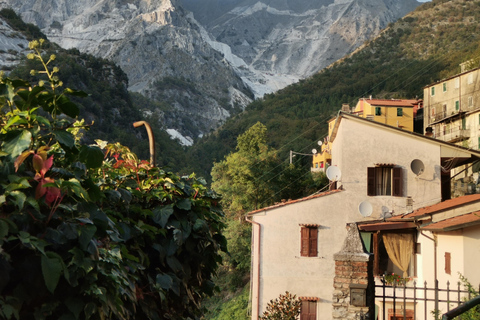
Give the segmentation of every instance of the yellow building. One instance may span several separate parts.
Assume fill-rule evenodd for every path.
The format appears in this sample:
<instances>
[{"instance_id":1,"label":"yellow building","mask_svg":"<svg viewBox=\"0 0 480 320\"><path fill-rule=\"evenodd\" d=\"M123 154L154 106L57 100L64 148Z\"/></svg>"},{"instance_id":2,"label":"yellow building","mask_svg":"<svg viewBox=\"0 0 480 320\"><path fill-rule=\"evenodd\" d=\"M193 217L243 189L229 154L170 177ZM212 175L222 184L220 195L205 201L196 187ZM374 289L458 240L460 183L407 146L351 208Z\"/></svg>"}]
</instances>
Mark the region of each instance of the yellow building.
<instances>
[{"instance_id":1,"label":"yellow building","mask_svg":"<svg viewBox=\"0 0 480 320\"><path fill-rule=\"evenodd\" d=\"M414 119L417 109L422 107L422 100L404 99L371 99L361 98L352 113L347 103L342 106L342 111L354 114L360 117L365 118L409 131L414 132ZM311 172L325 171L331 164L332 159L331 154L331 143L329 138L334 127L336 118L331 118L328 123L328 136L323 139L320 152L313 155Z\"/></svg>"},{"instance_id":2,"label":"yellow building","mask_svg":"<svg viewBox=\"0 0 480 320\"><path fill-rule=\"evenodd\" d=\"M320 152L313 155L312 166L311 171L314 172L321 172L319 171L325 172L326 168L331 165L331 143L328 138L330 137L335 124L336 116L328 121L328 136L323 139L321 147Z\"/></svg>"},{"instance_id":3,"label":"yellow building","mask_svg":"<svg viewBox=\"0 0 480 320\"><path fill-rule=\"evenodd\" d=\"M358 102L353 112L355 115L389 125L413 132L414 128L414 114L416 110L421 102L421 100L399 99L371 99L361 98Z\"/></svg>"}]
</instances>

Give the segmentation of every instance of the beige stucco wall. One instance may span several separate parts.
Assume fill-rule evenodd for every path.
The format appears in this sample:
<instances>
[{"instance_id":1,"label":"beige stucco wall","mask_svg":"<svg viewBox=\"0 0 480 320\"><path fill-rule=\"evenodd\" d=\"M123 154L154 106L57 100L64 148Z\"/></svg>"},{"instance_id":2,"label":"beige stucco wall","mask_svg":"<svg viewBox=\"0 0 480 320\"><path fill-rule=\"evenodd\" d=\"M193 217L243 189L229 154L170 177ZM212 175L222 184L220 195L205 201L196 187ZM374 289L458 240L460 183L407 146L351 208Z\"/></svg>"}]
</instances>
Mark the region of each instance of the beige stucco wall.
<instances>
[{"instance_id":1,"label":"beige stucco wall","mask_svg":"<svg viewBox=\"0 0 480 320\"><path fill-rule=\"evenodd\" d=\"M261 249L263 253L260 270L260 283L261 288L260 303L261 307L260 314L264 311L267 303L286 291L293 293L299 296L307 296L321 298L317 305L317 314L326 316L321 319L330 319L332 312L333 277L334 271L333 254L340 250L346 235L345 224L338 221L346 221L344 201L345 195L341 192L323 197L286 206L254 215L254 221L262 225L262 236ZM310 224L320 224L318 232L318 257L300 257L300 224ZM256 279L257 275L255 271L252 278ZM255 312L255 300L252 308Z\"/></svg>"},{"instance_id":2,"label":"beige stucco wall","mask_svg":"<svg viewBox=\"0 0 480 320\"><path fill-rule=\"evenodd\" d=\"M411 134L398 135L398 132L387 129L380 130L374 125L366 125L357 121L343 118L342 122L334 142L332 158L332 164L338 166L342 172L341 183L345 190L351 191L354 198L350 199L358 205L363 200L369 201L373 207L373 214L369 219L378 219L383 207L397 214L406 213L406 196L412 196L414 209L437 203L441 200L440 163L440 147L435 143L425 140L421 140ZM371 197L367 196L367 167L372 167L377 163L392 163L402 167L403 171L404 197L380 196ZM425 164L425 171L417 177L410 169L410 165L413 159L420 159ZM352 218L359 217L355 214Z\"/></svg>"},{"instance_id":3,"label":"beige stucco wall","mask_svg":"<svg viewBox=\"0 0 480 320\"><path fill-rule=\"evenodd\" d=\"M310 200L293 203L254 214L252 219L261 225L261 260L256 255L252 265L252 319L257 319L257 279L260 279L260 316L268 302L286 291L302 296L312 296L320 299L317 305L318 319L332 319L332 305L334 265L333 255L341 250L346 234L346 223L364 220L358 211L358 205L366 199L373 204L373 215L365 219L378 219L383 207L387 207L396 214L406 213L406 196L412 196L414 201L414 209L440 202L440 148L437 144L385 130L365 123L343 118L333 144L333 164L338 166L343 174L338 184L343 186L343 191ZM405 192L405 197L380 196L374 197L367 197L367 167L377 163L394 163L403 167ZM318 257L300 257L300 224L319 224L318 239ZM413 159L421 159L427 168L421 176L415 176L410 169L410 164ZM258 226L254 224L253 237L253 253L258 251ZM260 263L260 276L257 271L257 263Z\"/></svg>"}]
</instances>

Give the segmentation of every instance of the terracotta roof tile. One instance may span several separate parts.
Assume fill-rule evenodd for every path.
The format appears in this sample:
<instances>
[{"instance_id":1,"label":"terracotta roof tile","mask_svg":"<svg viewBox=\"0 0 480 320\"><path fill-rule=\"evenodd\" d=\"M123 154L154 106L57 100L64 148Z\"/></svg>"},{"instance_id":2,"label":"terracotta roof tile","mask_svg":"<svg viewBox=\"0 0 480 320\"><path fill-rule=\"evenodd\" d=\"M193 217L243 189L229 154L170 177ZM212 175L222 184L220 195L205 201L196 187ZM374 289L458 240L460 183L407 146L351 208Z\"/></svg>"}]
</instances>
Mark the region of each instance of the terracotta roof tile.
<instances>
[{"instance_id":1,"label":"terracotta roof tile","mask_svg":"<svg viewBox=\"0 0 480 320\"><path fill-rule=\"evenodd\" d=\"M421 225L421 229L425 230L434 231L449 231L459 229L466 227L475 225L480 224L480 211L476 211L471 213L447 219L437 222L422 226Z\"/></svg>"},{"instance_id":2,"label":"terracotta roof tile","mask_svg":"<svg viewBox=\"0 0 480 320\"><path fill-rule=\"evenodd\" d=\"M366 102L373 106L397 106L410 107L414 107L412 106L419 103L419 101L417 100L397 100L377 99L366 99Z\"/></svg>"},{"instance_id":3,"label":"terracotta roof tile","mask_svg":"<svg viewBox=\"0 0 480 320\"><path fill-rule=\"evenodd\" d=\"M475 202L480 201L480 194L471 194L473 195L468 195L447 200L434 205L429 206L418 209L412 212L401 217L402 218L418 218L424 216L428 214L433 214L442 211L454 208L455 207ZM396 216L395 218L401 218Z\"/></svg>"},{"instance_id":4,"label":"terracotta roof tile","mask_svg":"<svg viewBox=\"0 0 480 320\"><path fill-rule=\"evenodd\" d=\"M264 212L262 211L273 209L292 204L309 200L322 197L342 191L343 190L338 189L337 190L333 190L321 193L294 200L292 200L280 203L274 205L259 209L249 212L248 215L257 214L255 213Z\"/></svg>"}]
</instances>

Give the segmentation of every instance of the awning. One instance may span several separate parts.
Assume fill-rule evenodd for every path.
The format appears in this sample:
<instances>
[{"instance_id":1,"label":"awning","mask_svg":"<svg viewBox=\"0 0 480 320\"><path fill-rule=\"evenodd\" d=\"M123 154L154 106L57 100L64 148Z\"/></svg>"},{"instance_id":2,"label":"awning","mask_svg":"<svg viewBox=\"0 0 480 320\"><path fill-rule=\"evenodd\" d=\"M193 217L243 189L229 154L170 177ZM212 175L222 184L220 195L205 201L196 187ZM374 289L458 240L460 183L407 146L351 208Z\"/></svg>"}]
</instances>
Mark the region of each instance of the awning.
<instances>
[{"instance_id":1,"label":"awning","mask_svg":"<svg viewBox=\"0 0 480 320\"><path fill-rule=\"evenodd\" d=\"M365 224L361 225L359 223L358 228L362 231L375 231L388 230L405 229L416 228L417 226L415 223L411 222L380 222L378 223Z\"/></svg>"}]
</instances>

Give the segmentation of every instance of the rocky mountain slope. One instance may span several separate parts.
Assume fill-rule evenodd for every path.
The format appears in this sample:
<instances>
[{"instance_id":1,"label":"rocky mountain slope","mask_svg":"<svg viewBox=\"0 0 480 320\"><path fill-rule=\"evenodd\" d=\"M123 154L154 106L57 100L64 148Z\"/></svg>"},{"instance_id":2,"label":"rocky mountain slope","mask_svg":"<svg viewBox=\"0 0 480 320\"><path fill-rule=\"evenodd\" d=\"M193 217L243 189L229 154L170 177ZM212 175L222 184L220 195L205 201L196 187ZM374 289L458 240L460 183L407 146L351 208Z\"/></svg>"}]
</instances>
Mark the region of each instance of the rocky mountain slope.
<instances>
[{"instance_id":1,"label":"rocky mountain slope","mask_svg":"<svg viewBox=\"0 0 480 320\"><path fill-rule=\"evenodd\" d=\"M198 27L188 19L186 12L173 0L80 0L75 2L63 0L0 0L0 7L10 7L20 14L24 21L37 25L53 41L65 48L76 48L83 52L114 61L127 73L129 81L129 89L140 93L168 105L167 111L153 110L164 121L160 124L191 139L215 129L231 115L242 110L250 101L250 92L218 51L214 50L202 39Z\"/></svg>"},{"instance_id":2,"label":"rocky mountain slope","mask_svg":"<svg viewBox=\"0 0 480 320\"><path fill-rule=\"evenodd\" d=\"M263 91L257 88L266 84L270 92L315 73L351 52L365 42L375 36L390 23L395 21L414 9L421 3L414 0L322 0L318 1L304 0L181 0L185 8L192 11L196 20L213 36L212 40L229 45L233 54L241 58L244 64L237 66L244 75L252 80L259 93ZM263 92L269 92L266 87Z\"/></svg>"}]
</instances>

